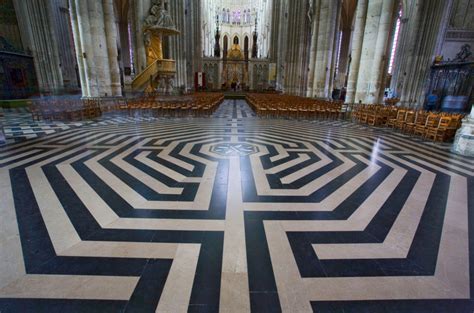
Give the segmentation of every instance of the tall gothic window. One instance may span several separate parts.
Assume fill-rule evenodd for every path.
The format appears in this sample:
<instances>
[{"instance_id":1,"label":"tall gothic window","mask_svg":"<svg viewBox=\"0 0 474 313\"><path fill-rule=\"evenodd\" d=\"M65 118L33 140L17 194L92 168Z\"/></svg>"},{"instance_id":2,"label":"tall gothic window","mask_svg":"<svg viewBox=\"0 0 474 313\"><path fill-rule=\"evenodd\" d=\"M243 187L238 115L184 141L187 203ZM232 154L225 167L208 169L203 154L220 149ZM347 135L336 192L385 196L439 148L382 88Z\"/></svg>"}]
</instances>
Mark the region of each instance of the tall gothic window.
<instances>
[{"instance_id":1,"label":"tall gothic window","mask_svg":"<svg viewBox=\"0 0 474 313\"><path fill-rule=\"evenodd\" d=\"M391 52L388 69L388 74L392 74L393 69L393 65L396 55L398 43L400 28L402 12L400 9L396 23Z\"/></svg>"}]
</instances>

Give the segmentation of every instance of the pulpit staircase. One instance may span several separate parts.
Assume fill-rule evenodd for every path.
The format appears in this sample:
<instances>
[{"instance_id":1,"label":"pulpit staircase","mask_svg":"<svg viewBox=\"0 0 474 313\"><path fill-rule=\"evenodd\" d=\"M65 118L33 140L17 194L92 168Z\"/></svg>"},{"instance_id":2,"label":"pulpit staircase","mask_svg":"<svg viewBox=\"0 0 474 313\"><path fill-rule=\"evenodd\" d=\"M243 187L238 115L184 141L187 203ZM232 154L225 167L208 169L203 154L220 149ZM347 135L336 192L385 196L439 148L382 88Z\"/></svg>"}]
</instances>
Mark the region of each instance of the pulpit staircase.
<instances>
[{"instance_id":1,"label":"pulpit staircase","mask_svg":"<svg viewBox=\"0 0 474 313\"><path fill-rule=\"evenodd\" d=\"M156 60L145 68L142 72L137 75L132 82L132 91L137 92L146 90L149 86L152 90L156 89L157 82L160 77L172 76L176 73L176 68L175 61L170 59L162 59L160 60Z\"/></svg>"}]
</instances>

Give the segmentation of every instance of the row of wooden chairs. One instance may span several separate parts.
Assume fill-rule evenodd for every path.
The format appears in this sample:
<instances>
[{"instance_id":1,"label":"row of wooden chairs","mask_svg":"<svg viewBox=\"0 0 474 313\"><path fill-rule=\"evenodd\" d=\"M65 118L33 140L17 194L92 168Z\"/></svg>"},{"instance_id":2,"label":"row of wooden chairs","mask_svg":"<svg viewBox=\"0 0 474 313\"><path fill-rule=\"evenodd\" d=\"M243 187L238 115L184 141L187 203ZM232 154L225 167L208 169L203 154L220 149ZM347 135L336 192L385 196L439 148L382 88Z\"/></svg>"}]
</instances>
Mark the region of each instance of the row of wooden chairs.
<instances>
[{"instance_id":1,"label":"row of wooden chairs","mask_svg":"<svg viewBox=\"0 0 474 313\"><path fill-rule=\"evenodd\" d=\"M100 106L100 98L76 99L56 99L52 98L48 99L34 100L29 103L29 110L34 121L46 120L51 121L69 121L91 119L101 116L102 112Z\"/></svg>"},{"instance_id":2,"label":"row of wooden chairs","mask_svg":"<svg viewBox=\"0 0 474 313\"><path fill-rule=\"evenodd\" d=\"M159 100L156 95L150 94L137 98L119 101L118 109L122 111L127 111L129 115L135 115L137 114L157 116L179 117L198 116L210 116L224 100L224 95L221 93L196 93L181 100Z\"/></svg>"},{"instance_id":3,"label":"row of wooden chairs","mask_svg":"<svg viewBox=\"0 0 474 313\"><path fill-rule=\"evenodd\" d=\"M246 98L251 108L255 111L258 116L276 118L281 117L297 119L310 119L319 118L336 119L340 117L343 103L338 101L329 101L282 94L247 94Z\"/></svg>"},{"instance_id":4,"label":"row of wooden chairs","mask_svg":"<svg viewBox=\"0 0 474 313\"><path fill-rule=\"evenodd\" d=\"M374 126L385 126L399 131L406 134L418 136L430 140L443 142L453 140L457 130L461 125L463 114L440 112L430 112L422 110L414 110L403 107L376 105L361 105L353 112L352 117L356 122Z\"/></svg>"}]
</instances>

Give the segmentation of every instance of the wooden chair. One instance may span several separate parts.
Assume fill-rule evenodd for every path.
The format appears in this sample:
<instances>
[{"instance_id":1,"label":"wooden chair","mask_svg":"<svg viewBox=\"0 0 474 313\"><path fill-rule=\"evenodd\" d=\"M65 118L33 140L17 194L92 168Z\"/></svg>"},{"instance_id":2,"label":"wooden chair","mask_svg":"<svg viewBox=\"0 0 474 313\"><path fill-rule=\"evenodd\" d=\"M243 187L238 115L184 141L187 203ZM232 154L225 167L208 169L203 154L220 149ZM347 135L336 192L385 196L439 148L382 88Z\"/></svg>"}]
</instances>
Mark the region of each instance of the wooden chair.
<instances>
[{"instance_id":1,"label":"wooden chair","mask_svg":"<svg viewBox=\"0 0 474 313\"><path fill-rule=\"evenodd\" d=\"M406 117L407 111L405 110L399 110L397 114L397 118L393 123L393 128L401 130L403 127Z\"/></svg>"},{"instance_id":2,"label":"wooden chair","mask_svg":"<svg viewBox=\"0 0 474 313\"><path fill-rule=\"evenodd\" d=\"M415 128L414 133L415 135L419 135L424 138L425 138L427 128L428 129L429 128L436 127L439 121L439 116L436 114L429 114L424 125L416 125Z\"/></svg>"}]
</instances>

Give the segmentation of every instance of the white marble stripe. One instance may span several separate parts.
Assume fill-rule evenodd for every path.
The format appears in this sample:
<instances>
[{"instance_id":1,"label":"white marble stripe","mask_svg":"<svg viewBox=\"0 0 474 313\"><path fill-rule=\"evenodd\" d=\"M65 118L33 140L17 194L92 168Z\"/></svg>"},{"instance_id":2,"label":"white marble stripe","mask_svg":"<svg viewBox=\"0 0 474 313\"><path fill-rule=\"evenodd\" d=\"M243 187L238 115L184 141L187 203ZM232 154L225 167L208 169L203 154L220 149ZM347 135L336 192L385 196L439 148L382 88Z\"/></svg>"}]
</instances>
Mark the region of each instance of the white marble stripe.
<instances>
[{"instance_id":1,"label":"white marble stripe","mask_svg":"<svg viewBox=\"0 0 474 313\"><path fill-rule=\"evenodd\" d=\"M91 159L91 160L84 162L89 168L118 194L128 203L134 208L163 210L163 209L186 210L207 210L209 205L210 197L210 193L206 195L209 201L202 203L195 200L190 202L182 201L149 201L133 189L111 173L100 164Z\"/></svg>"},{"instance_id":2,"label":"white marble stripe","mask_svg":"<svg viewBox=\"0 0 474 313\"><path fill-rule=\"evenodd\" d=\"M385 180L373 191L347 220L313 220L291 221L282 221L282 226L285 231L363 231L391 194L400 183L407 171L395 164L384 159L382 160L394 169ZM414 188L421 191L432 188L430 185L424 186L421 180L416 183ZM419 203L420 200L416 192L412 192L413 196L413 204ZM425 176L432 174L420 168L414 168L426 174ZM397 160L403 163L403 160Z\"/></svg>"},{"instance_id":3,"label":"white marble stripe","mask_svg":"<svg viewBox=\"0 0 474 313\"><path fill-rule=\"evenodd\" d=\"M270 168L265 170L266 175L267 174L276 174L289 168L304 162L310 159L309 155L308 154L298 153L296 158L290 161L281 164L277 166L274 166Z\"/></svg>"},{"instance_id":4,"label":"white marble stripe","mask_svg":"<svg viewBox=\"0 0 474 313\"><path fill-rule=\"evenodd\" d=\"M179 244L171 243L138 242L119 242L103 241L105 242L97 241L82 241L59 253L58 255L63 256L97 257L129 258L161 259L172 259L175 255Z\"/></svg>"},{"instance_id":5,"label":"white marble stripe","mask_svg":"<svg viewBox=\"0 0 474 313\"><path fill-rule=\"evenodd\" d=\"M97 160L98 160L127 144L129 140L85 162L86 165L118 194L134 208L151 209L199 210L208 210L211 197L213 184L217 167L217 163L191 155L185 155L191 149L192 145L186 144L183 150L185 156L207 164L202 178L202 182L199 187L194 201L149 201L102 166ZM130 141L135 140L132 137Z\"/></svg>"},{"instance_id":6,"label":"white marble stripe","mask_svg":"<svg viewBox=\"0 0 474 313\"><path fill-rule=\"evenodd\" d=\"M185 132L181 135L176 136L176 132L172 133L170 137L165 137L161 136L159 137L160 139L155 142L153 146L162 146L165 142L170 141L177 142L177 143L189 141L201 140L209 138L213 138L220 137L224 134L213 133L209 133L208 131L203 130L199 130L199 131L194 132L191 134Z\"/></svg>"},{"instance_id":7,"label":"white marble stripe","mask_svg":"<svg viewBox=\"0 0 474 313\"><path fill-rule=\"evenodd\" d=\"M307 175L314 172L331 163L331 161L328 157L323 158L323 159L298 170L294 171L294 172L283 177L279 180L284 184L290 184Z\"/></svg>"},{"instance_id":8,"label":"white marble stripe","mask_svg":"<svg viewBox=\"0 0 474 313\"><path fill-rule=\"evenodd\" d=\"M42 150L38 149L32 149L16 155L9 157L0 160L0 165L3 164L7 163L16 159L17 159L30 156L32 155L35 156L39 153L43 152Z\"/></svg>"},{"instance_id":9,"label":"white marble stripe","mask_svg":"<svg viewBox=\"0 0 474 313\"><path fill-rule=\"evenodd\" d=\"M0 169L0 242L0 262L1 266L0 277L0 288L4 286L24 274L25 274L25 268L23 260L23 255L21 247L20 237L18 228L13 196L12 189L10 182L10 176L8 170Z\"/></svg>"},{"instance_id":10,"label":"white marble stripe","mask_svg":"<svg viewBox=\"0 0 474 313\"><path fill-rule=\"evenodd\" d=\"M243 213L240 164L239 157L231 157L229 160L229 174L224 237L220 301L220 312L250 312L250 306L248 276L245 237L245 226Z\"/></svg>"},{"instance_id":11,"label":"white marble stripe","mask_svg":"<svg viewBox=\"0 0 474 313\"><path fill-rule=\"evenodd\" d=\"M92 276L88 275L27 275L19 279L0 289L0 298L34 298L57 299L86 299L109 300L129 300L138 282L139 277Z\"/></svg>"},{"instance_id":12,"label":"white marble stripe","mask_svg":"<svg viewBox=\"0 0 474 313\"><path fill-rule=\"evenodd\" d=\"M431 146L414 141L407 137L405 137L395 133L385 134L382 137L378 134L368 134L367 131L358 132L353 129L352 128L350 133L342 133L334 129L331 129L331 136L338 136L351 137L351 139L375 139L380 138L380 140L389 142L395 146L402 147L411 151L414 149L420 152L424 152L429 151L439 156L443 155L451 162L459 162L463 165L470 164L468 165L473 165L474 161L467 159L461 161L450 158L452 154L441 149L435 146ZM317 134L324 135L328 133L325 131L318 131L313 128L303 127L302 124L295 128L299 131L297 133L293 132L296 136L303 138L311 138L310 136ZM285 128L280 130L283 136L292 132Z\"/></svg>"},{"instance_id":13,"label":"white marble stripe","mask_svg":"<svg viewBox=\"0 0 474 313\"><path fill-rule=\"evenodd\" d=\"M450 170L440 166L436 163L431 162L423 160L416 158L416 155L404 155L404 157L408 159L410 163L410 166L415 166L415 163L424 165L429 168L440 172L451 176L460 176L460 175L451 171ZM470 176L474 176L474 173L467 171L459 169L455 169L459 172L462 172ZM413 163L410 162L415 162Z\"/></svg>"},{"instance_id":14,"label":"white marble stripe","mask_svg":"<svg viewBox=\"0 0 474 313\"><path fill-rule=\"evenodd\" d=\"M189 219L150 219L142 218L144 219L130 218L121 218L104 227L104 228L115 229L138 229L161 230L171 230L194 231L223 231L225 227L225 220Z\"/></svg>"},{"instance_id":15,"label":"white marble stripe","mask_svg":"<svg viewBox=\"0 0 474 313\"><path fill-rule=\"evenodd\" d=\"M258 195L291 196L307 196L309 195L348 170L356 165L354 162L341 155L338 156L344 163L331 170L324 175L317 178L298 189L273 189L271 188L267 179L262 165L259 159L261 155L265 155L268 151L262 151L259 153L250 155L250 159L256 187Z\"/></svg>"},{"instance_id":16,"label":"white marble stripe","mask_svg":"<svg viewBox=\"0 0 474 313\"><path fill-rule=\"evenodd\" d=\"M51 140L45 143L39 143L36 147L56 148L61 149L69 146L73 146L79 143L83 143L83 147L87 148L91 147L94 143L105 140L108 138L114 137L114 134L100 133L95 133L92 135L89 133L81 133L67 139L67 143L62 143L62 141L53 143L49 143L54 140Z\"/></svg>"},{"instance_id":17,"label":"white marble stripe","mask_svg":"<svg viewBox=\"0 0 474 313\"><path fill-rule=\"evenodd\" d=\"M186 176L182 175L183 174L177 172L172 169L165 166L146 157L151 154L152 154L152 152L146 151L142 151L136 156L135 157L136 160L140 162L158 172L178 182L181 182L186 179ZM200 182L200 178L196 178L199 179L195 182Z\"/></svg>"},{"instance_id":18,"label":"white marble stripe","mask_svg":"<svg viewBox=\"0 0 474 313\"><path fill-rule=\"evenodd\" d=\"M309 301L376 300L399 299L458 299L469 298L469 264L467 226L467 201L462 201L467 198L466 189L466 178L456 177L457 182L451 184L448 196L448 203L442 233L435 274L434 276L384 277L339 277L301 278L293 256L291 248L280 221L264 221L265 229L283 312L306 311L310 312Z\"/></svg>"},{"instance_id":19,"label":"white marble stripe","mask_svg":"<svg viewBox=\"0 0 474 313\"><path fill-rule=\"evenodd\" d=\"M395 258L406 258L412 243L432 187L435 177L433 173L422 172L417 182L396 219L385 239L382 243L336 244L314 244L313 247L319 259L372 259Z\"/></svg>"},{"instance_id":20,"label":"white marble stripe","mask_svg":"<svg viewBox=\"0 0 474 313\"><path fill-rule=\"evenodd\" d=\"M355 230L362 231L377 213L395 188L403 178L405 171L395 169L364 201L347 220L313 220L291 221L286 221L282 222L282 227L287 231L346 231ZM322 209L326 209L325 203L321 204ZM330 206L330 210L334 210L334 208ZM333 204L329 201L329 205ZM345 199L339 201L341 202Z\"/></svg>"},{"instance_id":21,"label":"white marble stripe","mask_svg":"<svg viewBox=\"0 0 474 313\"><path fill-rule=\"evenodd\" d=\"M295 140L291 142L280 136L273 134L273 132L269 134L270 133L267 133L272 131L268 129L265 129L265 131L260 130L254 134L250 133L246 133L245 135L246 137L259 138L263 141L264 141L271 145L273 145L276 143L271 143L267 141L273 141L280 144L284 144L290 147L291 148L298 148L298 146L299 140Z\"/></svg>"},{"instance_id":22,"label":"white marble stripe","mask_svg":"<svg viewBox=\"0 0 474 313\"><path fill-rule=\"evenodd\" d=\"M66 249L79 242L80 242L80 238L64 210L64 209L47 179L43 171L40 167L29 167L26 170L34 195L50 237L51 241L56 253L58 253Z\"/></svg>"},{"instance_id":23,"label":"white marble stripe","mask_svg":"<svg viewBox=\"0 0 474 313\"><path fill-rule=\"evenodd\" d=\"M99 224L102 227L116 221L119 217L95 191L75 170L70 164L61 164L56 166L61 174L77 196Z\"/></svg>"},{"instance_id":24,"label":"white marble stripe","mask_svg":"<svg viewBox=\"0 0 474 313\"><path fill-rule=\"evenodd\" d=\"M141 143L136 143L138 144L132 146L110 159L110 161L124 171L129 174L143 183L148 187L156 192L160 194L181 195L184 189L180 187L170 187L165 184L147 173L133 166L129 163L124 161L123 159L137 149L141 147Z\"/></svg>"},{"instance_id":25,"label":"white marble stripe","mask_svg":"<svg viewBox=\"0 0 474 313\"><path fill-rule=\"evenodd\" d=\"M402 147L410 151L415 151L432 153L439 157L442 157L450 162L456 163L460 165L468 165L472 167L474 166L474 161L470 159L464 157L460 155L455 156L463 160L454 159L452 158L453 154L442 150L435 146L434 147L411 140L407 138L400 138L394 134L390 134L383 137L382 140L389 142Z\"/></svg>"},{"instance_id":26,"label":"white marble stripe","mask_svg":"<svg viewBox=\"0 0 474 313\"><path fill-rule=\"evenodd\" d=\"M137 218L119 218L115 213L95 191L84 180L69 164L62 164L57 166L60 172L79 198L83 203L101 227L111 229L141 229L164 230L179 230L198 231L202 230L211 231L224 231L224 220L218 220L182 219L159 219Z\"/></svg>"},{"instance_id":27,"label":"white marble stripe","mask_svg":"<svg viewBox=\"0 0 474 313\"><path fill-rule=\"evenodd\" d=\"M66 164L71 164L80 160L83 158L93 155L93 154L98 152L94 149L98 147L94 147L93 149L87 150L83 153L77 155L66 160L60 162L57 166L59 165Z\"/></svg>"},{"instance_id":28,"label":"white marble stripe","mask_svg":"<svg viewBox=\"0 0 474 313\"><path fill-rule=\"evenodd\" d=\"M158 154L159 157L174 164L179 167L183 168L189 171L193 171L195 167L194 166L194 165L180 159L176 158L170 154L176 147L179 143L180 142L173 142L163 149L163 151Z\"/></svg>"},{"instance_id":29,"label":"white marble stripe","mask_svg":"<svg viewBox=\"0 0 474 313\"><path fill-rule=\"evenodd\" d=\"M363 163L367 164L367 168L366 168L353 177L343 185L319 203L291 203L273 202L269 203L259 202L245 202L245 211L332 211L346 199L351 194L371 177L380 170L380 167L376 164L369 161L361 156L355 155L353 157L359 159Z\"/></svg>"},{"instance_id":30,"label":"white marble stripe","mask_svg":"<svg viewBox=\"0 0 474 313\"><path fill-rule=\"evenodd\" d=\"M187 312L189 306L192 289L200 251L200 244L179 244L176 251L172 265L156 309L156 312L163 313L174 313Z\"/></svg>"},{"instance_id":31,"label":"white marble stripe","mask_svg":"<svg viewBox=\"0 0 474 313\"><path fill-rule=\"evenodd\" d=\"M24 160L13 163L3 168L9 169L23 165L47 156L58 153L64 151L62 150L68 147L66 146L61 146L61 147L47 151L44 152L33 156ZM50 162L57 159L62 157L63 156L68 153L72 153L80 150L84 148L83 146L80 146L65 152L61 153L59 157L58 156L54 156L46 160L45 162ZM88 143L91 145L102 139L98 138L96 138ZM81 139L81 140L77 142L81 142L85 139Z\"/></svg>"},{"instance_id":32,"label":"white marble stripe","mask_svg":"<svg viewBox=\"0 0 474 313\"><path fill-rule=\"evenodd\" d=\"M436 159L434 159L427 155L423 154L419 152L427 152L417 149L409 149L405 146L401 151L406 151L408 154L417 156L431 161L434 164L442 164L450 169L458 171L464 173L468 175L473 175L474 172L474 167L472 167L473 170L467 170L463 168L459 168L456 163L454 159L446 158L444 162ZM360 139L353 139L358 141L362 145L368 148L368 149L372 149L374 146ZM469 164L462 163L462 165L470 167ZM436 154L437 157L440 157L440 154ZM381 142L385 139L380 139ZM396 152L392 152L395 154ZM409 155L406 157L410 157ZM393 143L396 144L396 142Z\"/></svg>"},{"instance_id":33,"label":"white marble stripe","mask_svg":"<svg viewBox=\"0 0 474 313\"><path fill-rule=\"evenodd\" d=\"M118 135L113 134L113 138L112 138L109 140L104 141L106 144L111 145L115 144L124 139L128 136L124 135L120 135L116 136Z\"/></svg>"},{"instance_id":34,"label":"white marble stripe","mask_svg":"<svg viewBox=\"0 0 474 313\"><path fill-rule=\"evenodd\" d=\"M95 140L99 138L103 138L105 136L111 137L109 136L111 135L103 132L95 132L93 133L89 132L81 133L83 132L76 134L68 138L58 139L60 140L54 140L55 144L55 145L60 144L64 145L65 146L70 145L74 145L80 143L86 142L87 143L91 140Z\"/></svg>"},{"instance_id":35,"label":"white marble stripe","mask_svg":"<svg viewBox=\"0 0 474 313\"><path fill-rule=\"evenodd\" d=\"M366 147L369 151L373 151L377 146L377 150L387 150L387 152L393 150L399 151L400 150L400 146L396 146L388 144L383 140L379 137L371 138L359 137L355 137L357 138L351 138L351 141L356 143L360 146Z\"/></svg>"},{"instance_id":36,"label":"white marble stripe","mask_svg":"<svg viewBox=\"0 0 474 313\"><path fill-rule=\"evenodd\" d=\"M448 196L442 234L439 247L438 258L438 262L436 266L436 276L454 288L466 298L469 298L470 281L469 276L470 271L469 254L468 193L473 191L468 189L467 179L457 175L452 175Z\"/></svg>"},{"instance_id":37,"label":"white marble stripe","mask_svg":"<svg viewBox=\"0 0 474 313\"><path fill-rule=\"evenodd\" d=\"M32 146L42 145L54 140L57 140L57 138L61 138L70 135L70 131L66 131L66 132L57 133L53 135L51 135L44 137L39 137L35 139L26 141L22 143L16 143L12 145L5 146L12 149L0 152L1 157L14 153L21 151L28 150L32 148ZM35 141L37 145L32 145L32 143L35 143ZM0 146L0 151L3 150ZM82 134L85 131L81 131Z\"/></svg>"}]
</instances>

